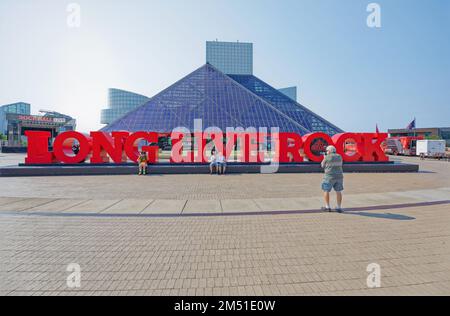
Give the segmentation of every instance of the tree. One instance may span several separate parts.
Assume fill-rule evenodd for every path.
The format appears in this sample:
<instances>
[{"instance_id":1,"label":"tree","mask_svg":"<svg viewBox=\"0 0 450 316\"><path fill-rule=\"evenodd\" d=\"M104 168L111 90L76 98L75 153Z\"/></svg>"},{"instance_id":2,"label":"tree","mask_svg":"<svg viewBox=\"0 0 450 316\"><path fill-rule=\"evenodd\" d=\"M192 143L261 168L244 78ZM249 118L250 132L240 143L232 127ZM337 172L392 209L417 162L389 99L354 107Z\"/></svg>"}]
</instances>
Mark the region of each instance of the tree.
<instances>
[{"instance_id":1,"label":"tree","mask_svg":"<svg viewBox=\"0 0 450 316\"><path fill-rule=\"evenodd\" d=\"M442 138L436 135L429 135L431 136L426 136L425 139L430 140L441 140Z\"/></svg>"}]
</instances>

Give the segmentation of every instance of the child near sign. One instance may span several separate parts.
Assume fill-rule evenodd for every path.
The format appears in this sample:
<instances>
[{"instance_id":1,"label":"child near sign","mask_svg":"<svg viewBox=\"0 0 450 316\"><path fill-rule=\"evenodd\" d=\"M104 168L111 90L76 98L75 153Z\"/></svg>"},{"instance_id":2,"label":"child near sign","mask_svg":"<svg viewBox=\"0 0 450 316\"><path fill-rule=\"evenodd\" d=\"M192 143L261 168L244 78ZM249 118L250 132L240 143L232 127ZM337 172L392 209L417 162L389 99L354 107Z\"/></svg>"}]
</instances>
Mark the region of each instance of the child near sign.
<instances>
[{"instance_id":1,"label":"child near sign","mask_svg":"<svg viewBox=\"0 0 450 316\"><path fill-rule=\"evenodd\" d=\"M139 166L139 175L145 175L147 174L148 160L147 153L143 151L142 151L139 156L138 160Z\"/></svg>"}]
</instances>

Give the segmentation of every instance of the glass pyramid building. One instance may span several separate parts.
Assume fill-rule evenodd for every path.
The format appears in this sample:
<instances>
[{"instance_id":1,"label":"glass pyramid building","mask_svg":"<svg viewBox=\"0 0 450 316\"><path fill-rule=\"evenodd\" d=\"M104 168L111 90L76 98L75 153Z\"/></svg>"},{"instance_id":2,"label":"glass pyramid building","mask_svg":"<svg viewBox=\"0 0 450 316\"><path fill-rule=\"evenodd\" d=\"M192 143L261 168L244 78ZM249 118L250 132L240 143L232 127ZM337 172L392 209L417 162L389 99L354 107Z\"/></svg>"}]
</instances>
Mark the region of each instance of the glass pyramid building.
<instances>
[{"instance_id":1,"label":"glass pyramid building","mask_svg":"<svg viewBox=\"0 0 450 316\"><path fill-rule=\"evenodd\" d=\"M343 131L339 128L317 115L253 75L226 75L210 64L206 64L158 94L141 106L133 110L102 129L106 132L119 131L150 131L162 133L169 133L177 127L184 127L194 130L194 120L202 118L203 128L218 127L224 132L230 127L257 128L264 127L269 130L273 127L278 127L281 132L296 132L303 135L311 132L322 131L332 135Z\"/></svg>"}]
</instances>

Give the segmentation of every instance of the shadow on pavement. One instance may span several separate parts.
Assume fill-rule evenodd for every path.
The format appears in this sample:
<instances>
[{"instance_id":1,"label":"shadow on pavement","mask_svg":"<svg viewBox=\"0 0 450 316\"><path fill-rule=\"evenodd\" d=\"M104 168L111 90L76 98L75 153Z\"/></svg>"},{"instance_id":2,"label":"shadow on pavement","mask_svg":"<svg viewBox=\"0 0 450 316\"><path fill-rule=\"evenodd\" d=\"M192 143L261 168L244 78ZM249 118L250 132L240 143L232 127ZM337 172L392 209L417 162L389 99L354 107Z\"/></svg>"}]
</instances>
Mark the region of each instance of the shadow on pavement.
<instances>
[{"instance_id":1,"label":"shadow on pavement","mask_svg":"<svg viewBox=\"0 0 450 316\"><path fill-rule=\"evenodd\" d=\"M385 213L377 213L359 212L349 212L344 214L362 216L374 218L388 219L395 220L414 220L417 218L399 214Z\"/></svg>"}]
</instances>

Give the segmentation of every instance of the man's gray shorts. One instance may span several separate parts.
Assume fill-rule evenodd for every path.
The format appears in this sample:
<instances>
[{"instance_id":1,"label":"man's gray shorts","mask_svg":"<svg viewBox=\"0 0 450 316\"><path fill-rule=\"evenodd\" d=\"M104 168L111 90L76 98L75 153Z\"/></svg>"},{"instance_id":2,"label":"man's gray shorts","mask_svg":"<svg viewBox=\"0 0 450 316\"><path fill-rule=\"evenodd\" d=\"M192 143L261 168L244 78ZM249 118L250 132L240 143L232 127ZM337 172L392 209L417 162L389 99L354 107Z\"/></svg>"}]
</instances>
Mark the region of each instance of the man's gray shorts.
<instances>
[{"instance_id":1,"label":"man's gray shorts","mask_svg":"<svg viewBox=\"0 0 450 316\"><path fill-rule=\"evenodd\" d=\"M337 192L340 192L344 190L343 184L343 180L342 178L340 179L324 179L322 183L322 190L325 192L331 192L332 188L333 189Z\"/></svg>"}]
</instances>

